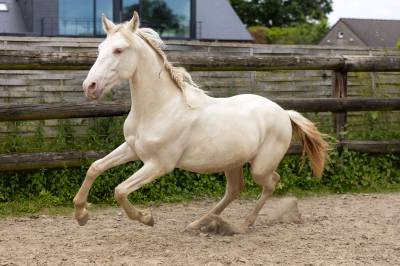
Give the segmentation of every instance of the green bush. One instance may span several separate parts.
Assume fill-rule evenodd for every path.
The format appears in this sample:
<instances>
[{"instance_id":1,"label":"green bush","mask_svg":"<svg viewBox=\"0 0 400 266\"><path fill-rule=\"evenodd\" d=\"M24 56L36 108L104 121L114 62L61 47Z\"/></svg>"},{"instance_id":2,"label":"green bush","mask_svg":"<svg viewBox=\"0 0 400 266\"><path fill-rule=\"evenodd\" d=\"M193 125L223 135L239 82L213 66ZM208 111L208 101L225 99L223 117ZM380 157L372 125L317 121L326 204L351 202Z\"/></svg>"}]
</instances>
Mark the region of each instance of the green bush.
<instances>
[{"instance_id":1,"label":"green bush","mask_svg":"<svg viewBox=\"0 0 400 266\"><path fill-rule=\"evenodd\" d=\"M122 126L126 116L121 117L112 117L96 118L90 119L90 126L87 132L84 136L78 136L75 131L72 123L72 119L67 119L59 120L57 125L55 138L45 137L43 133L43 122L39 123L34 134L26 136L21 133L23 126L31 121L20 121L8 122L8 126L11 130L6 139L0 140L0 153L3 154L16 152L20 153L25 152L37 152L75 150L85 151L88 150L103 150L110 151L124 141Z\"/></svg>"},{"instance_id":2,"label":"green bush","mask_svg":"<svg viewBox=\"0 0 400 266\"><path fill-rule=\"evenodd\" d=\"M266 44L267 42L267 28L263 26L252 26L254 27L249 27L248 30L251 34L253 38L254 43L261 44Z\"/></svg>"},{"instance_id":3,"label":"green bush","mask_svg":"<svg viewBox=\"0 0 400 266\"><path fill-rule=\"evenodd\" d=\"M321 190L335 192L362 191L369 190L376 191L400 184L400 157L396 155L368 155L345 150L340 153L335 151L331 155L331 160L327 165L323 176L319 179L312 176L310 167L306 164L302 170L300 166L300 156L287 156L280 165L278 171L282 178L276 193L280 194L298 191L317 191ZM30 172L18 172L2 173L0 180L0 202L6 202L36 198L47 199L55 204L64 203L70 203L80 186L89 163L80 168L53 170L45 170ZM223 174L197 174L176 169L171 173L131 194L131 200L138 202L160 201L167 202L206 196L221 196L225 189L225 178ZM109 203L113 202L114 187L134 173L142 164L138 162L133 162L110 170L98 177L91 190L89 200L95 203ZM246 194L255 195L261 190L250 178L248 166L245 166L246 186Z\"/></svg>"},{"instance_id":4,"label":"green bush","mask_svg":"<svg viewBox=\"0 0 400 266\"><path fill-rule=\"evenodd\" d=\"M299 167L300 164L298 155L285 158L280 166L279 171L283 179L279 187L278 192L289 192L297 190L312 190L310 191L326 190L337 193L341 193L353 191L375 191L384 190L392 185L396 186L400 184L400 156L391 154L383 155L371 155L344 150L341 152L335 151L331 153L330 161L326 165L323 176L320 179L312 177L311 170L308 165L302 171Z\"/></svg>"},{"instance_id":5,"label":"green bush","mask_svg":"<svg viewBox=\"0 0 400 266\"><path fill-rule=\"evenodd\" d=\"M256 43L279 44L317 44L325 35L329 29L327 21L321 21L323 22L312 24L308 23L295 26L283 27L270 27L258 26L250 27L249 30L253 37Z\"/></svg>"}]
</instances>

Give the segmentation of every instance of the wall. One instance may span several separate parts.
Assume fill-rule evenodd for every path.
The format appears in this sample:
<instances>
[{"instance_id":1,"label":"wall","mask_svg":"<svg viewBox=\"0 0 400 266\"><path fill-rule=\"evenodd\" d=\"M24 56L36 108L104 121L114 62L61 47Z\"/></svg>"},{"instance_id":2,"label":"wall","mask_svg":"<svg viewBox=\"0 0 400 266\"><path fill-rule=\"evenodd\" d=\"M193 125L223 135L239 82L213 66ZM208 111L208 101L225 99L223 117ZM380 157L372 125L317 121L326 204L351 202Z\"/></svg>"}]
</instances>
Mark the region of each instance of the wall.
<instances>
[{"instance_id":1,"label":"wall","mask_svg":"<svg viewBox=\"0 0 400 266\"><path fill-rule=\"evenodd\" d=\"M27 31L26 26L24 22L23 17L21 10L19 6L15 1L16 0L2 0L0 3L3 3L7 5L8 11L0 11L0 33L24 33Z\"/></svg>"},{"instance_id":2,"label":"wall","mask_svg":"<svg viewBox=\"0 0 400 266\"><path fill-rule=\"evenodd\" d=\"M27 29L26 33L33 35L41 35L43 30L44 34L50 35L54 35L58 34L58 30L57 26L58 20L58 0L17 0L19 6L21 10ZM43 24L42 19L46 18L47 24Z\"/></svg>"},{"instance_id":3,"label":"wall","mask_svg":"<svg viewBox=\"0 0 400 266\"><path fill-rule=\"evenodd\" d=\"M318 70L320 71L279 71L257 72L253 71L235 72L230 71L204 72L192 72L193 79L212 96L228 96L243 93L253 93L272 98L332 97L332 75L331 71ZM63 102L81 102L86 101L81 86L82 82L88 71L73 71L51 70L47 71L11 70L0 70L0 104L52 103ZM392 54L400 57L400 52L394 49L368 49L364 47L295 46L284 46L266 45L192 42L184 41L168 41L167 54L194 53L208 55L214 54L271 56L284 55L369 55ZM349 82L348 97L400 97L400 73L349 73ZM28 49L48 51L55 51L86 50L95 51L101 39L91 38L64 38L0 37L0 49ZM400 117L399 112L392 112L383 114L376 112L372 113L349 113L349 136L356 138L365 133L354 134L354 132L363 132L367 122L374 127L391 129L387 132L400 132ZM128 87L126 83L117 88L105 99L109 101L126 102L130 100ZM18 124L18 134L28 136L35 134L39 121L30 121ZM44 136L51 138L57 135L58 120L47 120L41 123ZM90 123L91 119L71 119L77 136L84 136ZM15 123L0 123L0 140L8 137L15 128ZM319 123L323 126L325 131L331 130L332 123L330 114L326 113L320 115Z\"/></svg>"},{"instance_id":4,"label":"wall","mask_svg":"<svg viewBox=\"0 0 400 266\"><path fill-rule=\"evenodd\" d=\"M33 22L32 24L33 18L33 14L32 10L33 10L32 4L33 6L33 1L31 0L16 0L20 8L24 23L25 23L26 27L26 31L31 33L33 30Z\"/></svg>"}]
</instances>

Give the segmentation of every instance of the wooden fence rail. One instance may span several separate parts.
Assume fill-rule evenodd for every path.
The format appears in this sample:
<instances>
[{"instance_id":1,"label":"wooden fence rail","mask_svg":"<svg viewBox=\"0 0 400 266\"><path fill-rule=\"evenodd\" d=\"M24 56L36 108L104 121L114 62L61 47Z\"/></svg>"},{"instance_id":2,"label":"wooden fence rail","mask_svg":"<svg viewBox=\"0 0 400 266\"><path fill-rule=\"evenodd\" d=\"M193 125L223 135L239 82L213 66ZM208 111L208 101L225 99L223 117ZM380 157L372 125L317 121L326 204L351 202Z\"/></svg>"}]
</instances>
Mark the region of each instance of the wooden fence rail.
<instances>
[{"instance_id":1,"label":"wooden fence rail","mask_svg":"<svg viewBox=\"0 0 400 266\"><path fill-rule=\"evenodd\" d=\"M183 53L181 54L172 54L168 56L169 60L192 71L255 71L278 70L339 70L351 72L370 71L400 71L400 56L310 56L306 55L290 56L258 56L210 55L195 54L189 55ZM88 70L95 60L98 54L92 52L49 52L30 50L0 50L0 70L54 70L58 69L65 70Z\"/></svg>"},{"instance_id":2,"label":"wooden fence rail","mask_svg":"<svg viewBox=\"0 0 400 266\"><path fill-rule=\"evenodd\" d=\"M13 171L30 170L43 168L45 169L71 167L78 167L86 160L90 160L99 159L105 156L108 152L104 151L88 151L84 152L76 151L68 151L66 152L50 152L28 153L4 154L0 156L0 171ZM336 149L341 149L346 148L350 150L375 154L384 153L400 153L400 141L343 141L336 144ZM292 144L287 154L301 154L302 148L300 144Z\"/></svg>"},{"instance_id":3,"label":"wooden fence rail","mask_svg":"<svg viewBox=\"0 0 400 266\"><path fill-rule=\"evenodd\" d=\"M81 103L62 103L34 105L12 105L0 106L0 121L34 120L55 119L98 117L118 116L128 114L131 105L114 103L83 102ZM301 112L333 112L366 111L389 111L400 110L400 98L392 99L382 99L352 98L348 99L342 98L304 98L302 99L277 99L273 100L285 109L289 110L292 109Z\"/></svg>"}]
</instances>

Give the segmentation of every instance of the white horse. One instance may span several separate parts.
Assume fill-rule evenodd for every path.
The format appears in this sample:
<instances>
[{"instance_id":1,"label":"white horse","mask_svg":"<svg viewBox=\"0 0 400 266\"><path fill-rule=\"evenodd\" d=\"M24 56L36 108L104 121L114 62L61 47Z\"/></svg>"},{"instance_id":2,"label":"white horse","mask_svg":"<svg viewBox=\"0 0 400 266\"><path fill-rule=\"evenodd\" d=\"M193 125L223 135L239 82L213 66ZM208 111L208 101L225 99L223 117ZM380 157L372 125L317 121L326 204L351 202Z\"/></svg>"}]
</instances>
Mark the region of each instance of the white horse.
<instances>
[{"instance_id":1,"label":"white horse","mask_svg":"<svg viewBox=\"0 0 400 266\"><path fill-rule=\"evenodd\" d=\"M245 163L250 163L252 179L264 189L255 207L249 214L239 228L239 232L245 232L255 221L256 217L266 201L272 194L280 178L275 171L290 145L293 130L303 143L303 151L310 159L314 174L320 176L323 171L327 148L327 144L314 124L295 111L286 111L275 103L263 97L249 94L225 98L214 98L207 95L192 81L190 74L182 68L173 67L162 50L163 42L155 31L147 28L139 28L139 15L135 12L131 20L123 24L116 25L103 16L103 26L107 35L105 40L100 44L98 57L82 86L87 98L96 99L122 80L129 80L132 108L124 124L124 132L125 142L105 157L94 162L88 170L85 180L74 199L75 217L80 225L84 225L89 217L86 207L89 190L96 177L106 170L133 160L141 160L145 164L138 171L115 188L115 198L125 211L128 217L151 226L154 222L151 212L138 210L128 201L127 196L144 185L169 172L176 168L202 173L225 172L227 183L226 192L222 200L204 216L189 224L189 228L196 230L214 220L220 219L218 215L237 197L244 187L243 173L242 168Z\"/></svg>"}]
</instances>

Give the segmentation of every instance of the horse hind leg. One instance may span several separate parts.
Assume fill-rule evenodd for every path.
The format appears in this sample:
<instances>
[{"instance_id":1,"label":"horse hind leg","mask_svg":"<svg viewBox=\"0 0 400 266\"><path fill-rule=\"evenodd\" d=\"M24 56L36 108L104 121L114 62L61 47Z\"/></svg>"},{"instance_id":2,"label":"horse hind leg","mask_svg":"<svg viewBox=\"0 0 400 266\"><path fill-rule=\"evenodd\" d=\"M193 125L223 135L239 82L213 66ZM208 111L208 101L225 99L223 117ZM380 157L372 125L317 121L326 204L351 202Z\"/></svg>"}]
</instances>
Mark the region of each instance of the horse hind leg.
<instances>
[{"instance_id":1,"label":"horse hind leg","mask_svg":"<svg viewBox=\"0 0 400 266\"><path fill-rule=\"evenodd\" d=\"M249 226L253 225L260 211L266 202L268 198L270 198L275 190L276 187L279 182L280 178L279 174L275 172L275 170L282 159L283 158L290 143L289 137L287 142L282 142L270 140L263 145L257 155L254 159L251 164L251 174L253 179L256 183L262 187L262 193L257 201L255 206L253 210L249 213L245 220L239 228L244 232L248 230Z\"/></svg>"},{"instance_id":2,"label":"horse hind leg","mask_svg":"<svg viewBox=\"0 0 400 266\"><path fill-rule=\"evenodd\" d=\"M274 171L273 172L268 174L257 176L253 175L253 177L256 182L257 183L262 186L262 193L258 200L257 200L256 204L254 208L248 215L245 220L240 227L241 231L243 232L247 231L250 226L253 225L260 211L265 204L268 198L270 198L275 190L276 187L279 182L280 178L279 174Z\"/></svg>"},{"instance_id":3,"label":"horse hind leg","mask_svg":"<svg viewBox=\"0 0 400 266\"><path fill-rule=\"evenodd\" d=\"M218 216L233 200L237 198L240 193L244 188L243 170L243 166L241 166L236 168L225 171L226 179L227 181L225 194L221 201L206 214L199 219L193 222L188 225L187 229L196 230L202 229L201 227L210 225L209 229L211 230L223 230L220 228L224 227L226 228L230 225L224 221ZM236 231L233 229L227 229L229 231ZM222 234L230 234L226 232ZM221 229L215 229L217 227ZM213 227L215 228L213 229L210 228Z\"/></svg>"}]
</instances>

